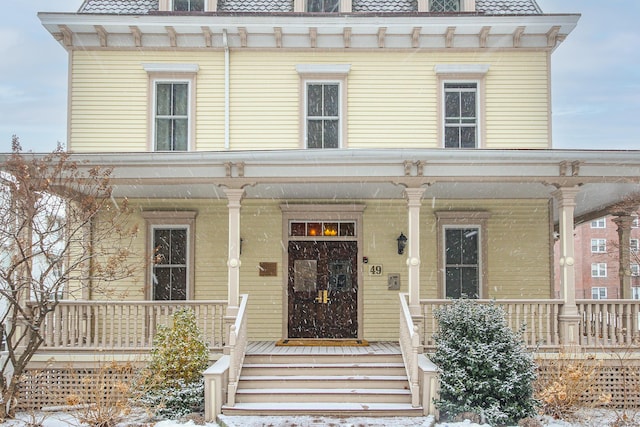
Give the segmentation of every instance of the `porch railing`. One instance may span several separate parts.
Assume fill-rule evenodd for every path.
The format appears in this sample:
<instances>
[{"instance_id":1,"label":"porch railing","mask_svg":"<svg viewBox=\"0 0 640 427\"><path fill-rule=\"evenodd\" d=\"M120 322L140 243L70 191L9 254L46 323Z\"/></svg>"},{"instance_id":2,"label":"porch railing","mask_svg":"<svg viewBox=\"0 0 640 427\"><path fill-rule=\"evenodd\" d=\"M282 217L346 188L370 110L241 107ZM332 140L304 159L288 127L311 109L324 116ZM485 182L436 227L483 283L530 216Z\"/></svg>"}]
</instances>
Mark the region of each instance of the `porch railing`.
<instances>
[{"instance_id":1,"label":"porch railing","mask_svg":"<svg viewBox=\"0 0 640 427\"><path fill-rule=\"evenodd\" d=\"M224 327L224 315L227 304L227 300L177 301L60 301L53 312L47 315L42 332L44 340L40 350L68 350L72 348L78 350L150 351L159 325L170 325L173 313L183 308L192 309L195 313L198 325L211 351L222 351L225 344Z\"/></svg>"},{"instance_id":2,"label":"porch railing","mask_svg":"<svg viewBox=\"0 0 640 427\"><path fill-rule=\"evenodd\" d=\"M580 347L596 349L635 346L640 345L640 300L577 300L577 304L580 317Z\"/></svg>"},{"instance_id":3,"label":"porch railing","mask_svg":"<svg viewBox=\"0 0 640 427\"><path fill-rule=\"evenodd\" d=\"M408 294L399 294L400 299L401 313L399 337L401 351L409 382L412 398L412 406L417 408L420 404L419 376L418 355L421 351L419 332L419 328L414 323L409 309L407 300Z\"/></svg>"},{"instance_id":4,"label":"porch railing","mask_svg":"<svg viewBox=\"0 0 640 427\"><path fill-rule=\"evenodd\" d=\"M514 299L512 300L476 300L484 305L492 302L505 310L507 323L514 331L518 331L524 323L525 328L521 335L528 348L539 350L557 350L560 346L558 315L563 302L562 300L526 300ZM421 342L426 350L435 350L435 343L432 337L438 328L434 313L438 308L450 305L453 300L420 300L422 321Z\"/></svg>"},{"instance_id":5,"label":"porch railing","mask_svg":"<svg viewBox=\"0 0 640 427\"><path fill-rule=\"evenodd\" d=\"M235 396L238 385L238 381L242 368L245 356L248 340L247 331L246 307L248 298L248 294L242 294L241 300L237 316L234 323L230 328L228 348L230 361L229 366L229 380L227 392L227 403L230 407L235 405Z\"/></svg>"}]
</instances>

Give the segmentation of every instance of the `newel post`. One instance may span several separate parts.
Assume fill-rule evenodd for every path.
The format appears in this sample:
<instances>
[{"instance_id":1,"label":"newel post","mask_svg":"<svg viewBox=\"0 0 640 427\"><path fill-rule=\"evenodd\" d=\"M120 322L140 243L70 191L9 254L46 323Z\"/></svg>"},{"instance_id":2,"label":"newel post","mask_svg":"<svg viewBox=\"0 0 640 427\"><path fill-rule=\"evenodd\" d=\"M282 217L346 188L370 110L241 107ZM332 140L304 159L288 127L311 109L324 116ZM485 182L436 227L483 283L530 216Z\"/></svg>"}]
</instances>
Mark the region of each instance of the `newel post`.
<instances>
[{"instance_id":1,"label":"newel post","mask_svg":"<svg viewBox=\"0 0 640 427\"><path fill-rule=\"evenodd\" d=\"M560 293L564 303L561 308L558 319L561 345L566 346L574 346L579 344L579 336L580 316L576 303L575 296L576 292L575 275L574 221L574 213L576 205L575 199L579 189L578 185L570 187L560 187L552 194L558 203L559 213L560 255Z\"/></svg>"}]
</instances>

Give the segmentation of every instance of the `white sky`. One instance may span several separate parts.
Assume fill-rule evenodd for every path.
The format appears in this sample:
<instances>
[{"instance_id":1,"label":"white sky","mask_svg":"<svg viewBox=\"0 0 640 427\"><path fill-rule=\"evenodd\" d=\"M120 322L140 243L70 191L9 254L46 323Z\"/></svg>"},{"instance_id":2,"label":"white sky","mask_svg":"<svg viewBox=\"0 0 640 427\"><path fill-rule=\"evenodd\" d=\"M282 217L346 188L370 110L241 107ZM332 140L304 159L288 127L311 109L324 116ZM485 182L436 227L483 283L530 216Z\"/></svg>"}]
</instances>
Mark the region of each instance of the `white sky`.
<instances>
[{"instance_id":1,"label":"white sky","mask_svg":"<svg viewBox=\"0 0 640 427\"><path fill-rule=\"evenodd\" d=\"M582 17L576 29L552 56L553 148L592 149L640 149L640 9L640 0L537 0L545 13L581 13ZM3 0L5 13L0 14L0 126L0 152L10 151L11 136L15 134L19 136L24 149L39 152L53 150L58 142L66 143L67 81L67 53L40 24L36 15L38 11L76 12L83 0Z\"/></svg>"}]
</instances>

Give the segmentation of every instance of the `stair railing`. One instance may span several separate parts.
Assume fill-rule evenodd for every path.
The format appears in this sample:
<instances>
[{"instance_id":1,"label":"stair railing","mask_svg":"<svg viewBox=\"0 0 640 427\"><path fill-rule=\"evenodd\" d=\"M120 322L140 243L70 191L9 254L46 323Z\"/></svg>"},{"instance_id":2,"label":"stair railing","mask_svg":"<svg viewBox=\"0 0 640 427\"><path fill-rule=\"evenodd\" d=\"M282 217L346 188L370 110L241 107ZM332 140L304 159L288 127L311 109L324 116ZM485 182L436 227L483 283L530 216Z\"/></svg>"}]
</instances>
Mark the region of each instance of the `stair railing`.
<instances>
[{"instance_id":1,"label":"stair railing","mask_svg":"<svg viewBox=\"0 0 640 427\"><path fill-rule=\"evenodd\" d=\"M246 308L248 298L248 294L242 294L241 300L237 316L234 323L230 328L228 348L230 361L229 372L229 380L227 392L227 403L230 407L235 405L235 397L238 386L238 382L242 368L246 352L247 344L247 331Z\"/></svg>"},{"instance_id":2,"label":"stair railing","mask_svg":"<svg viewBox=\"0 0 640 427\"><path fill-rule=\"evenodd\" d=\"M420 402L419 374L418 365L418 355L420 352L419 328L414 323L407 302L408 294L399 293L401 310L400 329L400 346L405 367L409 381L410 389L412 396L412 407L420 407Z\"/></svg>"}]
</instances>

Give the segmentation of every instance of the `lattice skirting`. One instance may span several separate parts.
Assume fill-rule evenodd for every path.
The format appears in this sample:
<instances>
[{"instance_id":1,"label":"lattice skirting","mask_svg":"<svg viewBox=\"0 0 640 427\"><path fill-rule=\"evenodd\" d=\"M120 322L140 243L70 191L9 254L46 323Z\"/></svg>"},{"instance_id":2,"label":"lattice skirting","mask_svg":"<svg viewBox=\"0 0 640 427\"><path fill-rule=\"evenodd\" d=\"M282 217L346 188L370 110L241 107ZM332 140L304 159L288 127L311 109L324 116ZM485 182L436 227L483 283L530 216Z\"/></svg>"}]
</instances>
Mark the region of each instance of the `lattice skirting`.
<instances>
[{"instance_id":1,"label":"lattice skirting","mask_svg":"<svg viewBox=\"0 0 640 427\"><path fill-rule=\"evenodd\" d=\"M26 370L20 388L20 395L18 405L18 411L24 411L38 410L44 407L84 404L101 400L105 402L114 402L125 394L137 374L135 365L126 363L109 363L96 366L82 366L46 367Z\"/></svg>"},{"instance_id":2,"label":"lattice skirting","mask_svg":"<svg viewBox=\"0 0 640 427\"><path fill-rule=\"evenodd\" d=\"M610 402L605 406L611 408L640 408L640 358L631 358L627 356L618 357L614 355L606 358L598 357L574 357L570 356L564 359L559 359L550 358L537 360L539 368L538 373L538 384L549 384L553 379L557 379L558 372L562 371L564 375L569 375L569 365L581 367L576 371L576 375L587 373L592 375L586 380L590 385L588 392L583 393L582 400L588 406L599 404L599 398L603 395L611 398Z\"/></svg>"}]
</instances>

